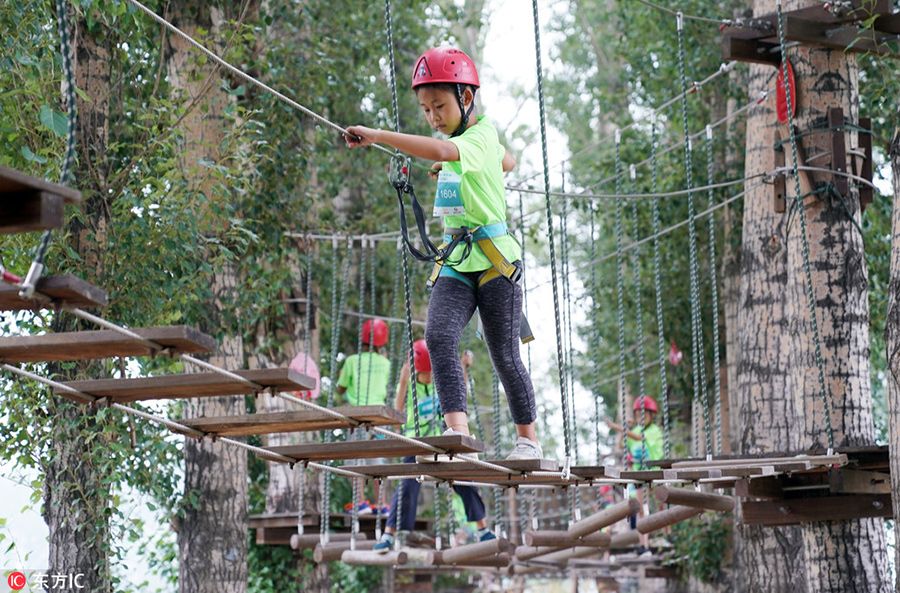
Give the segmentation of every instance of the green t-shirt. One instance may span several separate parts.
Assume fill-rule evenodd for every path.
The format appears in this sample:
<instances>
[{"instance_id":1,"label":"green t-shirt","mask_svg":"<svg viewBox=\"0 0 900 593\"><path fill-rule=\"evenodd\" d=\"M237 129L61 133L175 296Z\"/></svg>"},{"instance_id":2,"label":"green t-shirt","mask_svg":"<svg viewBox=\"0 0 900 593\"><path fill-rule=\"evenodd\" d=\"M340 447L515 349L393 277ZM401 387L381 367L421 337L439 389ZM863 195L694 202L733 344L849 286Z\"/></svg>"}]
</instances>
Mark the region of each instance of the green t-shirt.
<instances>
[{"instance_id":1,"label":"green t-shirt","mask_svg":"<svg viewBox=\"0 0 900 593\"><path fill-rule=\"evenodd\" d=\"M478 116L476 125L469 127L461 136L448 139L458 147L460 161L443 162L443 169L460 175L459 191L466 213L462 215L449 215L444 217L445 228L476 227L506 221L506 198L502 167L505 149L499 142L498 134L492 122L486 116ZM492 268L490 261L477 246L473 245L471 255L462 262L451 267L460 272L474 272ZM506 234L492 239L496 246L510 263L521 259L521 248L512 235ZM448 260L455 261L461 257L465 246L459 245Z\"/></svg>"},{"instance_id":2,"label":"green t-shirt","mask_svg":"<svg viewBox=\"0 0 900 593\"><path fill-rule=\"evenodd\" d=\"M663 446L663 433L659 426L655 424L651 424L644 430L641 426L636 426L629 431L638 434L643 433L645 439L633 439L630 437L626 437L626 445L631 455L634 470L651 469L658 469L656 468L645 467L644 461L661 459L664 453Z\"/></svg>"},{"instance_id":3,"label":"green t-shirt","mask_svg":"<svg viewBox=\"0 0 900 593\"><path fill-rule=\"evenodd\" d=\"M440 436L443 430L443 425L439 402L434 385L417 382L416 386L417 390L416 395L419 413L420 437ZM406 422L404 426L404 436L415 437L415 420L412 387L411 383L408 388L406 400Z\"/></svg>"},{"instance_id":4,"label":"green t-shirt","mask_svg":"<svg viewBox=\"0 0 900 593\"><path fill-rule=\"evenodd\" d=\"M345 361L338 379L337 385L346 388L346 398L349 405L386 405L388 384L390 379L390 362L386 357L374 352L364 352L360 354L350 355Z\"/></svg>"}]
</instances>

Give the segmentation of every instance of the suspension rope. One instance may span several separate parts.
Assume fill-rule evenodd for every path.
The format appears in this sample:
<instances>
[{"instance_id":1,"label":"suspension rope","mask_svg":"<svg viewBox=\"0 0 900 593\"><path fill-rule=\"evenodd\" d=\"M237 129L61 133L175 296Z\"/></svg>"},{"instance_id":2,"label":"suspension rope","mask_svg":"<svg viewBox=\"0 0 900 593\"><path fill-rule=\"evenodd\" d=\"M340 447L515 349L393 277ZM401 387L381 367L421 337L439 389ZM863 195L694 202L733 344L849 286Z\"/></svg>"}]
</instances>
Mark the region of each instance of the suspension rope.
<instances>
[{"instance_id":1,"label":"suspension rope","mask_svg":"<svg viewBox=\"0 0 900 593\"><path fill-rule=\"evenodd\" d=\"M560 316L559 295L557 273L558 275L552 217L552 207L549 191L550 184L549 177L547 136L540 38L540 22L538 14L538 0L532 0L532 5L534 21L534 31L541 134L543 172L545 191L545 200L551 268L553 300L557 343L558 370L561 398L561 409L563 413L564 442L566 462L567 467L571 452L571 436L567 412L568 404L567 384L562 343L562 330Z\"/></svg>"},{"instance_id":2,"label":"suspension rope","mask_svg":"<svg viewBox=\"0 0 900 593\"><path fill-rule=\"evenodd\" d=\"M688 198L690 281L691 321L693 338L692 349L695 405L703 406L702 410L706 437L706 449L707 455L711 454L708 420L708 407L706 399L705 368L703 356L702 323L700 309L699 271L697 257L697 246L693 197L693 191L689 191ZM682 12L676 14L678 39L678 59L680 78L683 84L686 80L683 31L684 25ZM686 184L689 190L693 190L692 142L687 139L685 147ZM687 105L686 99L682 104L682 120L685 139L689 136ZM694 436L695 453L699 453L699 438L695 427Z\"/></svg>"},{"instance_id":3,"label":"suspension rope","mask_svg":"<svg viewBox=\"0 0 900 593\"><path fill-rule=\"evenodd\" d=\"M616 275L617 317L619 360L619 382L617 387L620 417L622 429L623 449L622 460L624 466L627 462L627 432L626 401L625 394L626 388L625 375L626 357L625 342L624 284L623 215L623 201L617 199L615 217L616 253ZM619 173L621 166L621 134L617 132L615 138L615 172ZM619 175L616 179L616 190L619 191Z\"/></svg>"},{"instance_id":4,"label":"suspension rope","mask_svg":"<svg viewBox=\"0 0 900 593\"><path fill-rule=\"evenodd\" d=\"M793 92L787 70L785 40L782 5L782 0L776 0L779 35L782 59L781 69L785 84L786 105L788 116L794 172L795 198L798 208L802 209L800 217L802 251L810 317L813 331L815 359L817 370L820 392L825 418L829 456L834 448L834 439L830 409L830 404L826 389L824 374L824 364L821 351L819 328L816 313L815 299L809 257L809 245L807 224L804 205L802 201L797 153L797 141L794 128L791 93Z\"/></svg>"},{"instance_id":5,"label":"suspension rope","mask_svg":"<svg viewBox=\"0 0 900 593\"><path fill-rule=\"evenodd\" d=\"M600 352L600 333L598 325L598 311L597 300L599 292L596 276L596 266L590 266L590 274L589 281L592 306L591 311L591 346L594 371L592 375L592 383L591 392L594 400L595 456L595 461L599 466L601 462L600 441L600 407L601 395L599 390L600 372L601 364L599 360ZM590 260L594 260L596 256L595 211L595 206L592 201L589 205L590 213Z\"/></svg>"},{"instance_id":6,"label":"suspension rope","mask_svg":"<svg viewBox=\"0 0 900 593\"><path fill-rule=\"evenodd\" d=\"M642 468L647 457L646 430L645 420L646 416L646 387L645 374L643 369L645 365L643 329L643 318L641 292L640 257L639 249L633 249L632 254L632 261L634 281L634 295L637 343L638 394L640 398L641 414L640 420L641 426L641 452ZM633 236L635 241L640 236L639 227L639 213L637 200L631 199L633 222ZM631 190L634 191L636 173L635 166L630 166L630 176Z\"/></svg>"},{"instance_id":7,"label":"suspension rope","mask_svg":"<svg viewBox=\"0 0 900 593\"><path fill-rule=\"evenodd\" d=\"M660 238L660 221L659 198L654 198L652 205L653 256L654 286L656 305L657 339L659 354L659 370L661 382L661 390L660 395L663 408L664 457L668 458L670 453L670 432L667 375L663 314L659 236ZM654 116L651 121L651 189L654 193L658 187L658 163L657 158L658 136L657 120Z\"/></svg>"},{"instance_id":8,"label":"suspension rope","mask_svg":"<svg viewBox=\"0 0 900 593\"><path fill-rule=\"evenodd\" d=\"M720 346L719 337L719 313L716 259L716 248L715 217L710 215L708 223L710 268L712 315L713 347L713 374L715 397L716 451L718 455L722 455L723 451L722 434L722 392L721 388L719 350ZM713 131L711 127L706 127L707 143L707 174L708 182L712 183L715 175L713 153L714 146L713 141ZM708 195L710 208L715 204L714 190L710 189Z\"/></svg>"}]
</instances>

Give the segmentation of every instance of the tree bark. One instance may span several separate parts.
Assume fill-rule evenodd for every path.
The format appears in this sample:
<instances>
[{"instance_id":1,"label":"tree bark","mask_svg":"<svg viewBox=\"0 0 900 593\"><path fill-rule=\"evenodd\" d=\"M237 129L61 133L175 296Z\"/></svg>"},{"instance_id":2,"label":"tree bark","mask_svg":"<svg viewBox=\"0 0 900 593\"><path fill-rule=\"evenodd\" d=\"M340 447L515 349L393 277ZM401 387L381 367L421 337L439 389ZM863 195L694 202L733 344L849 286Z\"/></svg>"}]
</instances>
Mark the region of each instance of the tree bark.
<instances>
[{"instance_id":1,"label":"tree bark","mask_svg":"<svg viewBox=\"0 0 900 593\"><path fill-rule=\"evenodd\" d=\"M739 410L740 428L737 436L740 454L753 455L787 451L790 445L791 420L794 416L792 401L787 395L787 379L789 372L789 347L783 327L784 323L787 254L784 239L785 216L774 212L771 185L754 186L751 180L745 197L742 243L740 255L741 274L739 307L737 315L737 385L732 390ZM744 591L751 593L805 592L809 590L804 577L802 549L799 527L769 528L742 524L739 505L735 513L736 538L740 541L741 562L745 570ZM751 108L747 122L745 168L745 177L770 172L774 166L774 154L771 141L775 118L772 101ZM750 65L748 97L754 98L767 88L772 69L768 66ZM757 2L756 14L765 14Z\"/></svg>"},{"instance_id":2,"label":"tree bark","mask_svg":"<svg viewBox=\"0 0 900 593\"><path fill-rule=\"evenodd\" d=\"M887 313L884 336L886 348L888 375L888 418L890 453L890 469L895 541L900 541L900 130L896 130L892 143L890 156L893 176L893 192L891 258ZM900 567L900 546L894 546L894 565ZM900 572L895 583L895 590L900 590Z\"/></svg>"},{"instance_id":3,"label":"tree bark","mask_svg":"<svg viewBox=\"0 0 900 593\"><path fill-rule=\"evenodd\" d=\"M178 526L179 562L179 592L184 593L242 592L247 590L248 492L247 455L244 450L205 440L200 442L188 438L185 443L185 496L184 515ZM182 123L184 145L181 158L189 191L194 195L197 210L206 226L214 220L208 205L228 198L219 194L209 169L202 166L202 162L219 163L226 125L224 114L230 98L221 89L220 76L209 62L202 63L197 60L197 53L179 36L168 37L167 56L168 77L176 96L180 96L187 108L198 105L187 114ZM213 364L229 370L244 368L243 342L235 327L229 327L223 314L233 299L237 283L237 274L234 264L217 263L212 285L213 301L208 304L208 318L200 330L223 337L217 354L210 360ZM212 40L218 39L225 13L221 7L181 0L169 3L170 20L193 39L201 38L204 30ZM209 417L245 413L244 396L189 399L184 412L186 417Z\"/></svg>"},{"instance_id":4,"label":"tree bark","mask_svg":"<svg viewBox=\"0 0 900 593\"><path fill-rule=\"evenodd\" d=\"M96 409L57 398L48 420L54 425L50 454L44 466L44 497L43 516L49 528L49 574L82 575L80 581L88 591L111 592L109 519L111 502L104 481L104 471L97 462L102 438L95 438L102 429L96 420ZM105 188L109 123L110 49L105 40L91 35L83 19L78 19L70 29L72 42L76 85L84 94L76 97L78 111L76 144L79 152L75 177L84 197L83 216L73 218L67 227L71 249L83 260L85 279L95 282L103 278L102 253L106 240L108 213ZM96 365L80 362L73 371L54 363L49 366L50 375L58 379L82 377L87 374L96 375ZM54 332L78 330L76 320L65 312L59 312L53 319ZM73 23L74 13L70 7L69 20Z\"/></svg>"},{"instance_id":5,"label":"tree bark","mask_svg":"<svg viewBox=\"0 0 900 593\"><path fill-rule=\"evenodd\" d=\"M793 398L796 423L790 430L792 451L875 444L870 372L868 276L862 237L858 190L848 183L849 190L842 196L827 193L804 199L805 207L794 210L787 232L787 254L788 301L785 328L789 335L790 373L786 394ZM884 523L882 519L864 519L838 522L814 522L801 525L809 586L813 591L889 591ZM787 52L795 70L797 101L795 125L799 133L829 127L828 109L839 108L849 124L858 122L858 64L847 52L802 46ZM814 159L815 167L848 170L847 164L833 161L830 130L796 139L808 161ZM823 188L836 179L826 173L804 171L812 188ZM794 175L787 175L786 186L789 207L796 195ZM856 131L842 130L847 148L859 146ZM811 317L807 273L811 277L816 324ZM808 257L804 254L802 217L807 221ZM816 360L817 348L821 353L824 393ZM786 163L793 163L791 144L785 144ZM786 5L787 10L810 4L796 2Z\"/></svg>"}]
</instances>

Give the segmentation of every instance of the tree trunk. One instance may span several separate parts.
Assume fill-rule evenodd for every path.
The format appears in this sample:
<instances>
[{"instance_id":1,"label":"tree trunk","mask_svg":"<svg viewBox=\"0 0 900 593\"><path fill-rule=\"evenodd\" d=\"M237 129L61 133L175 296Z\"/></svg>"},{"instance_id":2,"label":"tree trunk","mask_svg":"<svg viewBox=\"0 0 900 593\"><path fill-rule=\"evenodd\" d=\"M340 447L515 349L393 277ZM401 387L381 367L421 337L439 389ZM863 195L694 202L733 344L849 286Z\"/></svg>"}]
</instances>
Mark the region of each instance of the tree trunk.
<instances>
[{"instance_id":1,"label":"tree trunk","mask_svg":"<svg viewBox=\"0 0 900 593\"><path fill-rule=\"evenodd\" d=\"M104 481L105 471L97 461L102 448L95 408L75 404L58 397L48 417L54 428L49 457L44 466L44 518L49 528L49 574L80 575L86 591L111 592L109 514L111 501ZM106 156L109 126L110 49L104 40L91 36L84 20L78 20L71 30L76 85L85 94L77 96L78 121L76 143L79 151L76 175L77 185L84 195L83 216L72 219L67 229L71 248L84 262L85 279L96 282L103 277L100 255L105 244L108 212L104 188L108 163ZM80 362L73 371L58 364L49 365L50 375L58 379L81 378L88 374L96 376L96 365ZM78 322L65 312L59 312L53 319L54 332L74 331ZM70 9L70 22L74 15Z\"/></svg>"},{"instance_id":2,"label":"tree trunk","mask_svg":"<svg viewBox=\"0 0 900 593\"><path fill-rule=\"evenodd\" d=\"M790 371L787 336L783 330L784 322L787 254L783 239L786 216L773 211L772 185L760 185L750 190L745 197L742 242L740 257L741 275L739 308L737 314L737 383L732 390L740 419L738 453L746 455L785 452L790 446L793 412L792 400L787 396L787 378ZM739 504L735 513L735 530L746 578L742 584L747 593L805 592L809 590L805 581L800 530L796 527L769 528L742 524ZM773 170L774 159L771 140L775 119L772 101L751 108L747 121L745 173L748 177ZM770 66L750 65L748 97L756 97L769 86ZM757 8L754 14L765 14L768 10Z\"/></svg>"},{"instance_id":3,"label":"tree trunk","mask_svg":"<svg viewBox=\"0 0 900 593\"><path fill-rule=\"evenodd\" d=\"M247 455L244 450L205 440L200 442L188 438L185 443L185 507L178 531L179 557L179 592L198 593L225 591L239 593L247 589L248 494ZM167 59L168 77L177 97L179 93L190 112L182 122L184 147L181 158L189 189L197 198L194 202L201 215L200 219L214 228L211 211L206 210L207 205L227 198L218 194L209 169L201 166L201 162L219 163L226 125L224 115L229 96L221 90L220 75L209 62L200 63L197 53L180 37L172 36L168 38ZM208 320L200 329L214 335L225 336L212 363L229 370L244 368L242 339L224 319L223 313L233 299L237 284L236 271L232 263L218 263L212 283L213 302L208 303ZM218 39L225 14L221 8L180 0L169 4L171 22L191 37L202 38L205 31L212 40ZM245 413L244 395L188 400L184 412L186 417L210 417Z\"/></svg>"},{"instance_id":4,"label":"tree trunk","mask_svg":"<svg viewBox=\"0 0 900 593\"><path fill-rule=\"evenodd\" d=\"M897 130L891 146L891 160L894 194L892 216L891 262L888 295L887 317L885 324L885 338L888 372L888 420L890 448L890 469L895 541L900 541L900 130ZM894 565L900 567L900 546L894 545ZM900 591L900 572L894 588Z\"/></svg>"},{"instance_id":5,"label":"tree trunk","mask_svg":"<svg viewBox=\"0 0 900 593\"><path fill-rule=\"evenodd\" d=\"M858 191L850 183L843 197L826 193L804 199L806 208L794 210L787 232L787 260L788 296L785 325L791 370L786 395L793 398L796 423L791 429L791 451L875 444L869 357L868 275L861 232ZM806 523L801 526L808 581L812 591L890 591L883 519L863 519L850 521ZM839 108L850 125L858 123L858 67L856 59L841 51L802 46L788 52L796 76L797 110L793 121L799 133L829 127L829 108ZM797 143L817 168L849 170L846 164L833 161L830 131L798 138ZM804 171L812 188L821 188L836 180L826 173ZM786 184L789 210L796 193L794 175L787 175ZM858 146L856 131L841 130L848 148ZM807 274L811 275L816 324L811 319ZM820 383L815 350L820 348L825 386ZM808 262L802 244L803 230L801 216L807 222ZM790 143L784 145L788 165L793 162ZM810 4L795 2L785 6L789 10Z\"/></svg>"}]
</instances>

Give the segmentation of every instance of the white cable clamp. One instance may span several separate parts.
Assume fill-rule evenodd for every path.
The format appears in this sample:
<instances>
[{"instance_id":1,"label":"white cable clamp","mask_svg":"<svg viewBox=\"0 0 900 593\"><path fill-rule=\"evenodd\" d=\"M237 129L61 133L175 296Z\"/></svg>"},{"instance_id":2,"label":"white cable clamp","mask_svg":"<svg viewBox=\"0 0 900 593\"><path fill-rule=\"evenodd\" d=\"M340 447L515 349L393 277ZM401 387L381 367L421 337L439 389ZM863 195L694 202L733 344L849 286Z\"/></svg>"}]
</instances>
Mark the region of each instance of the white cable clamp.
<instances>
[{"instance_id":1,"label":"white cable clamp","mask_svg":"<svg viewBox=\"0 0 900 593\"><path fill-rule=\"evenodd\" d=\"M571 473L571 457L566 455L564 466L562 472L562 478L567 481L570 479Z\"/></svg>"}]
</instances>

